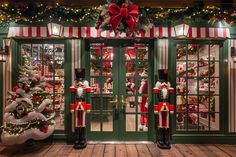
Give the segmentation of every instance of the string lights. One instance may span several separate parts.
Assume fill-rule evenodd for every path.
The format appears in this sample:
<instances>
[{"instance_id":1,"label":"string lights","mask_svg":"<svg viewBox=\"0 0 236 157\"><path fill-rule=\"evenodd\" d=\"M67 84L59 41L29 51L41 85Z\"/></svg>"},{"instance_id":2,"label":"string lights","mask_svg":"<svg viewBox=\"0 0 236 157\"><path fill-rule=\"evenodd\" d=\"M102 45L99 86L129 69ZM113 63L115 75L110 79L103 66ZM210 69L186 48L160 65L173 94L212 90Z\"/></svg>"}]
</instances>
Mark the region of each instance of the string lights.
<instances>
[{"instance_id":1,"label":"string lights","mask_svg":"<svg viewBox=\"0 0 236 157\"><path fill-rule=\"evenodd\" d=\"M21 3L11 7L8 3L0 3L0 24L9 22L32 23L40 23L53 21L70 23L82 25L95 25L96 22L99 16L99 8L104 6L96 6L89 8L74 8L61 5L58 2L54 5L39 4L29 3L30 4ZM231 25L236 22L236 10L224 10L220 8L213 6L209 6L205 8L195 8L189 7L177 9L157 8L151 8L145 7L143 8L139 7L139 18L148 19L155 24L159 24L165 22L175 22L181 19L188 23L196 22L196 19L202 19L206 21L212 25L220 21L224 21Z\"/></svg>"}]
</instances>

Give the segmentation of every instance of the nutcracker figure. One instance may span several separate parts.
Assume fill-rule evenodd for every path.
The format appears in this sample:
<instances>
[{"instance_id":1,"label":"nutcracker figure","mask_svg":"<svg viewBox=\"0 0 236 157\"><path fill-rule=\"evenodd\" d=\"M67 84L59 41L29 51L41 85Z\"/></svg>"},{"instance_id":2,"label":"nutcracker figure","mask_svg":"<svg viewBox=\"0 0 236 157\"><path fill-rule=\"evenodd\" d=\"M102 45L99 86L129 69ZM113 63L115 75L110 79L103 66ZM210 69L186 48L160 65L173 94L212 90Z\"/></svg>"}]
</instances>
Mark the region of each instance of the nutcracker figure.
<instances>
[{"instance_id":1,"label":"nutcracker figure","mask_svg":"<svg viewBox=\"0 0 236 157\"><path fill-rule=\"evenodd\" d=\"M72 115L72 132L75 132L76 136L76 139L74 143L74 148L76 149L80 149L85 148L87 144L85 136L86 132L86 112L89 112L91 107L91 105L86 103L86 93L90 93L91 89L89 86L89 85L88 81L84 80L85 76L85 69L83 69L77 68L79 69L75 69L76 81L76 82L75 86L71 86L70 89L70 91L72 95L72 102L73 102L70 106L70 111Z\"/></svg>"},{"instance_id":2,"label":"nutcracker figure","mask_svg":"<svg viewBox=\"0 0 236 157\"><path fill-rule=\"evenodd\" d=\"M154 90L153 88L154 94L157 94L158 100L158 104L156 105L154 105L154 111L157 115L158 139L158 145L160 148L169 149L170 147L170 140L169 142L170 136L169 122L170 114L174 114L174 106L170 104L170 94L174 94L174 87L173 89L167 79L168 75L168 73L167 69L162 69L158 71L159 77L159 79L156 84Z\"/></svg>"},{"instance_id":3,"label":"nutcracker figure","mask_svg":"<svg viewBox=\"0 0 236 157\"><path fill-rule=\"evenodd\" d=\"M143 77L141 81L141 84L138 91L140 93L138 94L143 94L143 96L139 96L139 100L138 100L140 107L140 112L148 112L148 95L147 97L148 91L148 81L147 76L148 78L147 72L145 69L141 75ZM140 121L139 130L142 131L147 131L148 129L148 114L141 114L140 117Z\"/></svg>"}]
</instances>

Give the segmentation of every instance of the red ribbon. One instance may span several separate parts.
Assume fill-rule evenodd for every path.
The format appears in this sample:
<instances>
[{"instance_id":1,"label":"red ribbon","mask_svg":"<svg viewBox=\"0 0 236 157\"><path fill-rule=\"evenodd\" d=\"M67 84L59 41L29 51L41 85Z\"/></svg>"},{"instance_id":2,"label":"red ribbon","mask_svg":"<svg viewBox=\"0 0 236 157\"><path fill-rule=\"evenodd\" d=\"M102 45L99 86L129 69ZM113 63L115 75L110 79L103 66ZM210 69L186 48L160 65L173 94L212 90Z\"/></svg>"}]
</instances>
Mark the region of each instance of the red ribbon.
<instances>
[{"instance_id":1,"label":"red ribbon","mask_svg":"<svg viewBox=\"0 0 236 157\"><path fill-rule=\"evenodd\" d=\"M129 28L131 33L133 33L135 25L138 21L138 6L133 4L129 5L128 7L126 3L123 3L121 7L121 8L115 3L111 3L108 9L108 13L110 14L110 22L114 31L116 32L116 30L122 19L124 19L126 22Z\"/></svg>"}]
</instances>

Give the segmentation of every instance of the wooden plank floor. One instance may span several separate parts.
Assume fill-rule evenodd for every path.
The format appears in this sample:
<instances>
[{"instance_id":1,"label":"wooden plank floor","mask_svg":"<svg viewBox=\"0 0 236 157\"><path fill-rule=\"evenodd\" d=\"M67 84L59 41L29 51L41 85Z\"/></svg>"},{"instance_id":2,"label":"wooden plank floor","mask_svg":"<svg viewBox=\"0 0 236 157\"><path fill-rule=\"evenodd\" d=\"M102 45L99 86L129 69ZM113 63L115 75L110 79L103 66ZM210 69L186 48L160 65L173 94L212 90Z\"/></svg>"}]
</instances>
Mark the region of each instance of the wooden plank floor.
<instances>
[{"instance_id":1,"label":"wooden plank floor","mask_svg":"<svg viewBox=\"0 0 236 157\"><path fill-rule=\"evenodd\" d=\"M51 144L41 144L36 151L25 153L23 146L11 147L7 147L0 145L0 157L60 157L236 157L236 145L224 145L202 144L197 145L195 144L172 144L172 148L169 150L162 150L158 148L155 144L89 144L85 149L81 150L77 150L73 149L72 145L68 145L63 143L55 143Z\"/></svg>"}]
</instances>

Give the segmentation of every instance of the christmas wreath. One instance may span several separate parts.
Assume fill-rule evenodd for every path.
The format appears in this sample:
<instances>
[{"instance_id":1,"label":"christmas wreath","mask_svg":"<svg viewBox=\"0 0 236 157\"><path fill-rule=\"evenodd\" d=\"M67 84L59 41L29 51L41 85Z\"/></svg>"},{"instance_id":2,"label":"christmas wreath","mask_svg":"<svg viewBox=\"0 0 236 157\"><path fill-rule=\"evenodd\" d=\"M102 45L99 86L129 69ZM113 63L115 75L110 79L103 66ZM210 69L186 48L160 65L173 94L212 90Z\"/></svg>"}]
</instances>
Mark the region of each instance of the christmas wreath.
<instances>
[{"instance_id":1,"label":"christmas wreath","mask_svg":"<svg viewBox=\"0 0 236 157\"><path fill-rule=\"evenodd\" d=\"M109 30L114 31L116 35L122 33L126 33L126 36L129 37L131 36L134 37L138 34L145 31L144 27L149 25L148 24L150 23L148 19L146 18L147 19L142 18L143 14L143 13L139 15L139 13L138 6L132 3L131 1L127 0L108 0L106 5L99 7L100 14L98 18L98 20L96 24L96 29Z\"/></svg>"}]
</instances>

